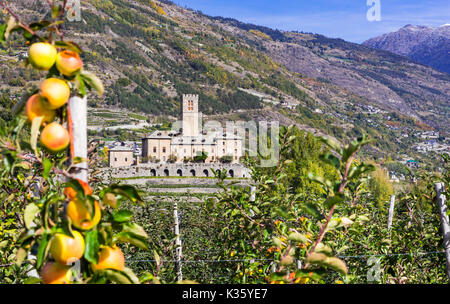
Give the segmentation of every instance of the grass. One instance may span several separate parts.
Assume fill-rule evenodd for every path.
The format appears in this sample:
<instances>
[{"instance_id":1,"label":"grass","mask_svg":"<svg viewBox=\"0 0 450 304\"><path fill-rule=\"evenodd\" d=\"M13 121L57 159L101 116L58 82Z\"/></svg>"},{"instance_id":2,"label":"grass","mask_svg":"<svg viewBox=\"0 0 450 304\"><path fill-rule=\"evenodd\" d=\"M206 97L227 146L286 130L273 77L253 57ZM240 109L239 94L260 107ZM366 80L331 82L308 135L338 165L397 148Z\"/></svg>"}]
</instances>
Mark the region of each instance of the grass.
<instances>
[{"instance_id":1,"label":"grass","mask_svg":"<svg viewBox=\"0 0 450 304\"><path fill-rule=\"evenodd\" d=\"M202 199L208 197L214 196L214 194L210 194L194 193L182 193L164 192L146 192L145 194L146 196L159 197L184 197L188 196L191 197L195 197L199 199Z\"/></svg>"},{"instance_id":2,"label":"grass","mask_svg":"<svg viewBox=\"0 0 450 304\"><path fill-rule=\"evenodd\" d=\"M133 118L139 120L146 120L147 118L147 117L142 115L131 113L130 113L127 115L131 118Z\"/></svg>"}]
</instances>

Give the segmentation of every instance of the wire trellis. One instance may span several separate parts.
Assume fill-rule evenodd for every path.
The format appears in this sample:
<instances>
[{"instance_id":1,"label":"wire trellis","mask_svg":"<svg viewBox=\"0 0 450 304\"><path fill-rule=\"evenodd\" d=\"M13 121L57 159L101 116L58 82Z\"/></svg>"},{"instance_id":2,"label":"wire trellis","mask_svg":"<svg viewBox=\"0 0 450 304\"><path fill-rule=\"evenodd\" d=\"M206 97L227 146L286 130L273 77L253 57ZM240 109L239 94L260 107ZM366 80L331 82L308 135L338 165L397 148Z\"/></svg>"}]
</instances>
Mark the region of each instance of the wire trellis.
<instances>
[{"instance_id":1,"label":"wire trellis","mask_svg":"<svg viewBox=\"0 0 450 304\"><path fill-rule=\"evenodd\" d=\"M382 254L360 255L352 255L348 256L344 255L337 255L337 257L342 259L359 258L363 259L373 257L396 256L419 256L437 254L445 254L445 251L438 251L434 252L426 252L404 253L394 253ZM227 260L181 260L180 263L240 263L247 262L251 263L259 261L260 262L274 262L277 260L271 259L229 259ZM138 260L128 259L127 262L133 262L138 263L143 262L156 263L157 261L152 259ZM173 260L161 260L159 262L171 263L175 263L179 261ZM0 267L6 267L14 265L14 263L7 264L0 264Z\"/></svg>"},{"instance_id":2,"label":"wire trellis","mask_svg":"<svg viewBox=\"0 0 450 304\"><path fill-rule=\"evenodd\" d=\"M363 259L372 257L395 256L417 256L437 254L445 254L445 251L437 251L435 252L426 252L404 253L393 253L383 254L361 255L346 256L344 255L338 255L336 256L342 259L359 258ZM182 260L179 262L186 263L221 263L225 262L236 263L248 262L250 263L260 261L274 262L277 260L271 259L232 259L230 260ZM150 260L152 259L144 260L135 260L129 259L128 262L158 262L155 260ZM178 261L175 260L160 260L160 262L174 263Z\"/></svg>"}]
</instances>

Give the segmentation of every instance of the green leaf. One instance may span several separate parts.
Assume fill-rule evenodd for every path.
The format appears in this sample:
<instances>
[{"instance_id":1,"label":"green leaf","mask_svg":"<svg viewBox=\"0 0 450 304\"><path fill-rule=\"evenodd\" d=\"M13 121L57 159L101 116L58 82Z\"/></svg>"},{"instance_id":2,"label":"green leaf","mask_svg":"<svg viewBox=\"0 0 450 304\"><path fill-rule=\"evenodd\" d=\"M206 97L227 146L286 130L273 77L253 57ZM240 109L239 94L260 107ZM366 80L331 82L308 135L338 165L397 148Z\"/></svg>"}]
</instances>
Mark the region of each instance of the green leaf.
<instances>
[{"instance_id":1,"label":"green leaf","mask_svg":"<svg viewBox=\"0 0 450 304\"><path fill-rule=\"evenodd\" d=\"M123 273L126 274L133 284L138 284L140 283L139 279L131 269L126 267L125 269L124 267Z\"/></svg>"},{"instance_id":2,"label":"green leaf","mask_svg":"<svg viewBox=\"0 0 450 304\"><path fill-rule=\"evenodd\" d=\"M5 169L11 173L14 165L14 158L10 153L6 153L8 154L5 154L3 159L3 163L5 167Z\"/></svg>"},{"instance_id":3,"label":"green leaf","mask_svg":"<svg viewBox=\"0 0 450 304\"><path fill-rule=\"evenodd\" d=\"M345 262L338 258L334 257L329 257L326 261L326 265L336 271L342 274L342 275L346 275L348 272L347 266L346 266Z\"/></svg>"},{"instance_id":4,"label":"green leaf","mask_svg":"<svg viewBox=\"0 0 450 304\"><path fill-rule=\"evenodd\" d=\"M322 177L310 172L307 177L308 177L308 179L314 182L318 183L322 185L326 188L332 188L332 182Z\"/></svg>"},{"instance_id":5,"label":"green leaf","mask_svg":"<svg viewBox=\"0 0 450 304\"><path fill-rule=\"evenodd\" d=\"M315 252L324 254L328 256L331 256L333 254L332 249L327 245L322 244L324 243L318 243L314 251Z\"/></svg>"},{"instance_id":6,"label":"green leaf","mask_svg":"<svg viewBox=\"0 0 450 304\"><path fill-rule=\"evenodd\" d=\"M75 78L75 86L78 91L79 91L83 98L86 94L87 94L85 82L84 82L83 78L80 73L78 73Z\"/></svg>"},{"instance_id":7,"label":"green leaf","mask_svg":"<svg viewBox=\"0 0 450 304\"><path fill-rule=\"evenodd\" d=\"M6 22L5 24L1 24L0 27L0 43L4 46L6 46L6 39L5 34L7 26Z\"/></svg>"},{"instance_id":8,"label":"green leaf","mask_svg":"<svg viewBox=\"0 0 450 304\"><path fill-rule=\"evenodd\" d=\"M139 225L135 223L126 223L122 225L124 226L123 227L122 231L125 232L131 232L143 238L148 238L148 236L144 229Z\"/></svg>"},{"instance_id":9,"label":"green leaf","mask_svg":"<svg viewBox=\"0 0 450 304\"><path fill-rule=\"evenodd\" d=\"M36 268L39 269L42 267L43 263L48 252L48 248L50 244L50 237L52 236L47 233L45 231L42 236L41 242L39 244L37 258L36 264Z\"/></svg>"},{"instance_id":10,"label":"green leaf","mask_svg":"<svg viewBox=\"0 0 450 304\"><path fill-rule=\"evenodd\" d=\"M344 275L348 274L348 270L346 264L341 259L334 257L329 257L326 255L327 254L314 252L306 259L306 263L316 264L320 266L323 266L331 268L336 271Z\"/></svg>"},{"instance_id":11,"label":"green leaf","mask_svg":"<svg viewBox=\"0 0 450 304\"><path fill-rule=\"evenodd\" d=\"M324 143L332 149L341 155L342 155L342 150L341 145L337 142L330 138L322 137L317 138L322 142Z\"/></svg>"},{"instance_id":12,"label":"green leaf","mask_svg":"<svg viewBox=\"0 0 450 304\"><path fill-rule=\"evenodd\" d=\"M269 279L271 281L284 281L286 277L287 273L285 272L273 272L275 273L271 273Z\"/></svg>"},{"instance_id":13,"label":"green leaf","mask_svg":"<svg viewBox=\"0 0 450 304\"><path fill-rule=\"evenodd\" d=\"M113 282L120 284L133 284L133 282L131 278L125 273L124 272L112 269L107 269L102 271L102 273L106 275L107 278Z\"/></svg>"},{"instance_id":14,"label":"green leaf","mask_svg":"<svg viewBox=\"0 0 450 304\"><path fill-rule=\"evenodd\" d=\"M156 262L157 266L158 265L160 264L160 260L161 260L159 255L156 250L153 251L154 255L154 258Z\"/></svg>"},{"instance_id":15,"label":"green leaf","mask_svg":"<svg viewBox=\"0 0 450 304\"><path fill-rule=\"evenodd\" d=\"M353 179L351 178L357 179L362 175L376 170L376 168L374 165L370 164L363 164L365 163L361 164L352 168L348 175L348 179Z\"/></svg>"},{"instance_id":16,"label":"green leaf","mask_svg":"<svg viewBox=\"0 0 450 304\"><path fill-rule=\"evenodd\" d=\"M119 232L121 233L117 233L114 237L114 242L118 242L129 243L135 246L144 250L148 250L149 246L147 240L136 235L130 232Z\"/></svg>"},{"instance_id":17,"label":"green leaf","mask_svg":"<svg viewBox=\"0 0 450 304\"><path fill-rule=\"evenodd\" d=\"M371 220L368 218L368 217L364 215L361 215L357 217L356 220L358 222L366 222Z\"/></svg>"},{"instance_id":18,"label":"green leaf","mask_svg":"<svg viewBox=\"0 0 450 304\"><path fill-rule=\"evenodd\" d=\"M195 284L199 284L198 282L190 280L183 280L181 281L177 281L176 284L189 284L187 285Z\"/></svg>"},{"instance_id":19,"label":"green leaf","mask_svg":"<svg viewBox=\"0 0 450 304\"><path fill-rule=\"evenodd\" d=\"M139 225L135 223L124 223L122 226L122 231L116 234L114 238L116 242L126 242L134 245L144 250L148 250L149 246L147 240L148 236L144 229Z\"/></svg>"},{"instance_id":20,"label":"green leaf","mask_svg":"<svg viewBox=\"0 0 450 304\"><path fill-rule=\"evenodd\" d=\"M308 203L301 206L302 211L303 211L308 214L315 217L316 218L322 219L323 217L323 216L316 206L314 204Z\"/></svg>"},{"instance_id":21,"label":"green leaf","mask_svg":"<svg viewBox=\"0 0 450 304\"><path fill-rule=\"evenodd\" d=\"M299 278L308 278L315 281L319 282L321 280L321 276L318 272L320 271L315 271L311 272L310 270L304 270L300 269L295 272L296 275L294 276L298 279Z\"/></svg>"},{"instance_id":22,"label":"green leaf","mask_svg":"<svg viewBox=\"0 0 450 304\"><path fill-rule=\"evenodd\" d=\"M139 279L141 283L150 282L152 282L154 279L155 278L153 274L149 272L146 271Z\"/></svg>"},{"instance_id":23,"label":"green leaf","mask_svg":"<svg viewBox=\"0 0 450 304\"><path fill-rule=\"evenodd\" d=\"M37 214L41 211L39 207L33 203L27 205L24 211L24 220L26 228L29 229L31 228L31 225Z\"/></svg>"},{"instance_id":24,"label":"green leaf","mask_svg":"<svg viewBox=\"0 0 450 304\"><path fill-rule=\"evenodd\" d=\"M34 31L38 31L42 29L51 25L51 22L46 20L40 20L42 21L32 23L28 26Z\"/></svg>"},{"instance_id":25,"label":"green leaf","mask_svg":"<svg viewBox=\"0 0 450 304\"><path fill-rule=\"evenodd\" d=\"M305 244L306 244L311 241L303 234L301 234L297 232L294 232L289 234L288 239L293 241L295 242L299 242Z\"/></svg>"},{"instance_id":26,"label":"green leaf","mask_svg":"<svg viewBox=\"0 0 450 304\"><path fill-rule=\"evenodd\" d=\"M26 40L31 42L36 36L31 34L31 33L25 30L21 33L23 33L23 36Z\"/></svg>"},{"instance_id":27,"label":"green leaf","mask_svg":"<svg viewBox=\"0 0 450 304\"><path fill-rule=\"evenodd\" d=\"M78 53L82 53L82 50L80 46L75 43L71 41L55 41L55 46L58 48L64 48L72 51Z\"/></svg>"},{"instance_id":28,"label":"green leaf","mask_svg":"<svg viewBox=\"0 0 450 304\"><path fill-rule=\"evenodd\" d=\"M127 222L131 220L133 216L133 213L127 210L121 210L113 214L113 218L115 222L121 222L119 223L126 222Z\"/></svg>"},{"instance_id":29,"label":"green leaf","mask_svg":"<svg viewBox=\"0 0 450 304\"><path fill-rule=\"evenodd\" d=\"M272 239L274 244L275 244L275 246L280 248L284 243L281 241L282 240L276 237L272 237L274 238Z\"/></svg>"},{"instance_id":30,"label":"green leaf","mask_svg":"<svg viewBox=\"0 0 450 304\"><path fill-rule=\"evenodd\" d=\"M15 264L20 267L27 256L28 254L28 250L22 247L20 247L17 252L16 255L16 257Z\"/></svg>"},{"instance_id":31,"label":"green leaf","mask_svg":"<svg viewBox=\"0 0 450 304\"><path fill-rule=\"evenodd\" d=\"M26 103L31 96L33 96L28 92L23 95L22 96L19 102L18 102L13 106L12 113L15 116L25 107Z\"/></svg>"},{"instance_id":32,"label":"green leaf","mask_svg":"<svg viewBox=\"0 0 450 304\"><path fill-rule=\"evenodd\" d=\"M51 170L53 166L53 164L49 159L45 158L44 158L42 163L43 167L43 171L42 175L44 179L47 179Z\"/></svg>"},{"instance_id":33,"label":"green leaf","mask_svg":"<svg viewBox=\"0 0 450 304\"><path fill-rule=\"evenodd\" d=\"M0 242L0 249L2 249L8 245L9 241L7 240L3 240L5 241Z\"/></svg>"},{"instance_id":34,"label":"green leaf","mask_svg":"<svg viewBox=\"0 0 450 304\"><path fill-rule=\"evenodd\" d=\"M98 236L98 232L95 230L90 230L86 235L85 241L86 243L85 247L84 258L89 262L97 264L98 262L98 255L99 247Z\"/></svg>"},{"instance_id":35,"label":"green leaf","mask_svg":"<svg viewBox=\"0 0 450 304\"><path fill-rule=\"evenodd\" d=\"M90 89L94 89L100 97L103 95L104 91L104 86L101 80L93 73L84 70L80 72L80 75L84 81L84 82Z\"/></svg>"},{"instance_id":36,"label":"green leaf","mask_svg":"<svg viewBox=\"0 0 450 304\"><path fill-rule=\"evenodd\" d=\"M37 284L42 283L41 279L39 278L34 277L30 277L26 279L23 282L23 284Z\"/></svg>"},{"instance_id":37,"label":"green leaf","mask_svg":"<svg viewBox=\"0 0 450 304\"><path fill-rule=\"evenodd\" d=\"M283 207L277 207L275 208L274 209L274 213L285 219L289 219L290 218L289 214L289 210L288 212L287 208Z\"/></svg>"},{"instance_id":38,"label":"green leaf","mask_svg":"<svg viewBox=\"0 0 450 304\"><path fill-rule=\"evenodd\" d=\"M314 252L310 254L306 260L306 263L316 264L320 264L319 265L325 262L328 257L325 254L321 253Z\"/></svg>"},{"instance_id":39,"label":"green leaf","mask_svg":"<svg viewBox=\"0 0 450 304\"><path fill-rule=\"evenodd\" d=\"M121 185L115 184L111 186L107 190L106 192L110 192L123 195L133 202L135 203L138 202L142 202L142 200L137 191L135 187L128 185Z\"/></svg>"},{"instance_id":40,"label":"green leaf","mask_svg":"<svg viewBox=\"0 0 450 304\"><path fill-rule=\"evenodd\" d=\"M251 208L255 213L256 214L258 215L262 213L261 212L260 209L255 206L252 206Z\"/></svg>"},{"instance_id":41,"label":"green leaf","mask_svg":"<svg viewBox=\"0 0 450 304\"><path fill-rule=\"evenodd\" d=\"M37 140L38 140L40 125L41 127L44 117L42 116L38 116L40 117L35 117L32 122L31 133L30 139L30 143L31 147L35 153L36 156L38 156L37 149Z\"/></svg>"},{"instance_id":42,"label":"green leaf","mask_svg":"<svg viewBox=\"0 0 450 304\"><path fill-rule=\"evenodd\" d=\"M336 194L336 195L328 197L324 203L324 205L328 208L330 208L334 205L338 205L342 203L345 199L345 196L339 193Z\"/></svg>"},{"instance_id":43,"label":"green leaf","mask_svg":"<svg viewBox=\"0 0 450 304\"><path fill-rule=\"evenodd\" d=\"M372 142L372 140L368 140L365 134L363 136L357 139L352 141L349 145L346 146L343 152L341 161L343 162L341 163L347 163L347 162L351 156L355 153L362 147Z\"/></svg>"},{"instance_id":44,"label":"green leaf","mask_svg":"<svg viewBox=\"0 0 450 304\"><path fill-rule=\"evenodd\" d=\"M339 170L341 165L341 162L339 158L334 155L330 153L325 153L327 154L321 155L319 157L320 159L325 162L333 166L337 169Z\"/></svg>"},{"instance_id":45,"label":"green leaf","mask_svg":"<svg viewBox=\"0 0 450 304\"><path fill-rule=\"evenodd\" d=\"M280 265L287 266L293 264L294 260L295 259L291 256L286 256L282 258L280 262L282 264Z\"/></svg>"}]
</instances>

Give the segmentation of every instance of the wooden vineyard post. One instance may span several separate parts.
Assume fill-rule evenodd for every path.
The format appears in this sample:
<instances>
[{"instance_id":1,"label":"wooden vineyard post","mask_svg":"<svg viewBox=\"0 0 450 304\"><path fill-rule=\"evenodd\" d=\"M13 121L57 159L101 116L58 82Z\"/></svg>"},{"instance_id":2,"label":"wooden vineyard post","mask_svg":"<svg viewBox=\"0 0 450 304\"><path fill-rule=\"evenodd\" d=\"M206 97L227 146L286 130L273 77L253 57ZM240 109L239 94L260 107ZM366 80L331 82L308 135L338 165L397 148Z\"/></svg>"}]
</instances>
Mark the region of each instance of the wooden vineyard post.
<instances>
[{"instance_id":1,"label":"wooden vineyard post","mask_svg":"<svg viewBox=\"0 0 450 304\"><path fill-rule=\"evenodd\" d=\"M256 200L256 188L255 186L251 186L250 189L250 200L251 202L255 202Z\"/></svg>"},{"instance_id":2,"label":"wooden vineyard post","mask_svg":"<svg viewBox=\"0 0 450 304\"><path fill-rule=\"evenodd\" d=\"M176 253L176 260L177 274L177 278L178 282L183 280L182 267L182 261L181 263L182 255L182 244L180 236L179 222L178 209L178 203L175 199L174 206L174 219L175 223L176 249L175 247Z\"/></svg>"},{"instance_id":3,"label":"wooden vineyard post","mask_svg":"<svg viewBox=\"0 0 450 304\"><path fill-rule=\"evenodd\" d=\"M440 213L441 219L442 230L444 243L444 247L446 255L447 267L447 274L450 281L450 228L449 217L447 214L447 210L448 210L446 202L446 197L444 193L444 183L435 183L435 187L437 195L436 198Z\"/></svg>"},{"instance_id":4,"label":"wooden vineyard post","mask_svg":"<svg viewBox=\"0 0 450 304\"><path fill-rule=\"evenodd\" d=\"M87 97L82 98L77 96L69 98L67 114L68 114L68 127L71 138L70 147L70 163L74 163L74 158L79 158L85 161L73 165L71 172L75 177L88 183L88 174L87 153Z\"/></svg>"},{"instance_id":5,"label":"wooden vineyard post","mask_svg":"<svg viewBox=\"0 0 450 304\"><path fill-rule=\"evenodd\" d=\"M388 218L388 222L387 227L388 225L388 230L390 230L392 225L394 211L395 203L395 195L391 195L390 201L390 205Z\"/></svg>"}]
</instances>

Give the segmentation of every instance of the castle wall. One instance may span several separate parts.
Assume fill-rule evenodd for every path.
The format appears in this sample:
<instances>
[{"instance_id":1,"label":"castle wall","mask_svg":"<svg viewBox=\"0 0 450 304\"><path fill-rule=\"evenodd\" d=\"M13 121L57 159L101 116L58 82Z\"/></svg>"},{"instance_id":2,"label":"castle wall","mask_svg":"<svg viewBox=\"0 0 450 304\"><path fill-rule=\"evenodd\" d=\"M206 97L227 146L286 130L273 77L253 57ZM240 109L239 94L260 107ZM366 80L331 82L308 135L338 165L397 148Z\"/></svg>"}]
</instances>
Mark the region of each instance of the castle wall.
<instances>
[{"instance_id":1,"label":"castle wall","mask_svg":"<svg viewBox=\"0 0 450 304\"><path fill-rule=\"evenodd\" d=\"M147 138L143 140L143 158L146 159L153 158L158 159L162 161L167 161L171 153L172 153L171 148L171 140L169 139L157 139Z\"/></svg>"},{"instance_id":2,"label":"castle wall","mask_svg":"<svg viewBox=\"0 0 450 304\"><path fill-rule=\"evenodd\" d=\"M108 155L109 165L111 167L117 167L132 166L134 163L134 155L133 151L118 151L110 150Z\"/></svg>"},{"instance_id":3,"label":"castle wall","mask_svg":"<svg viewBox=\"0 0 450 304\"><path fill-rule=\"evenodd\" d=\"M142 164L135 166L130 166L107 168L101 169L105 178L111 177L118 178L149 177L157 176L162 177L168 176L173 177L179 176L184 177L210 177L214 176L210 169L219 170L226 169L229 177L242 178L250 178L250 170L241 164L199 164L195 163L171 164L154 164L151 163L147 164Z\"/></svg>"}]
</instances>

